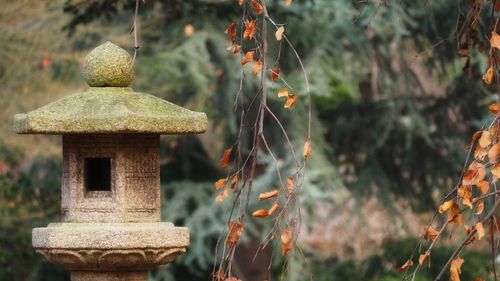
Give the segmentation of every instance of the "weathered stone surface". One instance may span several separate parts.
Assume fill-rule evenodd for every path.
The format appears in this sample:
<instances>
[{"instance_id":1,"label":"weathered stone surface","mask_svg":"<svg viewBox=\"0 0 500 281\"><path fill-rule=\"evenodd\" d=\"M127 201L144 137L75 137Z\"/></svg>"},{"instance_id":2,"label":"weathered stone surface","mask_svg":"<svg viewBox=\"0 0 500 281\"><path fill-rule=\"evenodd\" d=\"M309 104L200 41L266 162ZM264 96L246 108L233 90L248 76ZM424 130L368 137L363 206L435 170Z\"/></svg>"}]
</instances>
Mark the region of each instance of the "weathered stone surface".
<instances>
[{"instance_id":1,"label":"weathered stone surface","mask_svg":"<svg viewBox=\"0 0 500 281\"><path fill-rule=\"evenodd\" d=\"M79 271L75 271L71 273L71 281L97 281L95 280L103 281L148 281L148 271L136 272L93 272Z\"/></svg>"},{"instance_id":2,"label":"weathered stone surface","mask_svg":"<svg viewBox=\"0 0 500 281\"><path fill-rule=\"evenodd\" d=\"M133 92L132 88L112 87L92 87L85 92L69 96L27 113L14 115L14 131L21 134L60 134L83 133L142 133L175 134L204 133L207 126L207 117L205 113L191 111L156 97L143 93Z\"/></svg>"},{"instance_id":3,"label":"weathered stone surface","mask_svg":"<svg viewBox=\"0 0 500 281\"><path fill-rule=\"evenodd\" d=\"M159 154L160 136L155 134L88 134L83 135L63 135L63 166L62 189L62 218L64 222L155 222L160 221L160 158ZM91 158L108 158L111 163L110 168L111 176L110 181L111 185L109 191L101 191L87 190L85 184L86 177L85 160Z\"/></svg>"},{"instance_id":4,"label":"weathered stone surface","mask_svg":"<svg viewBox=\"0 0 500 281\"><path fill-rule=\"evenodd\" d=\"M108 41L92 50L86 57L83 66L83 74L89 86L94 87L128 87L132 82L134 75L134 69L131 56L123 49Z\"/></svg>"},{"instance_id":5,"label":"weathered stone surface","mask_svg":"<svg viewBox=\"0 0 500 281\"><path fill-rule=\"evenodd\" d=\"M33 247L48 260L53 263L61 265L71 270L99 271L148 270L160 265L171 262L179 255L185 252L189 244L189 230L184 227L176 227L171 223L51 223L47 228L33 228L32 239Z\"/></svg>"}]
</instances>

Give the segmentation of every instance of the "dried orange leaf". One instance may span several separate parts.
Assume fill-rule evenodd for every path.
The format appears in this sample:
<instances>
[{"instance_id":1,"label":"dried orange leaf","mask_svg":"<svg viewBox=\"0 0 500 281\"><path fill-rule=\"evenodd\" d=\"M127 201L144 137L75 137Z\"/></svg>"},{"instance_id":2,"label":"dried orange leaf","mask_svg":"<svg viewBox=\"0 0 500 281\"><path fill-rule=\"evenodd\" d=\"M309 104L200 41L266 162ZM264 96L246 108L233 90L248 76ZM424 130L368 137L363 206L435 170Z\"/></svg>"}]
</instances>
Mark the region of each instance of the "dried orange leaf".
<instances>
[{"instance_id":1,"label":"dried orange leaf","mask_svg":"<svg viewBox=\"0 0 500 281\"><path fill-rule=\"evenodd\" d=\"M278 195L278 190L272 190L274 191L264 192L266 193L261 193L259 196L259 201L263 201L268 199L270 198L277 197Z\"/></svg>"},{"instance_id":2,"label":"dried orange leaf","mask_svg":"<svg viewBox=\"0 0 500 281\"><path fill-rule=\"evenodd\" d=\"M453 200L449 200L445 202L439 207L439 213L444 213L453 206L454 203Z\"/></svg>"},{"instance_id":3,"label":"dried orange leaf","mask_svg":"<svg viewBox=\"0 0 500 281\"><path fill-rule=\"evenodd\" d=\"M473 135L472 139L471 140L470 145L473 145L479 138L481 134L481 131L476 131Z\"/></svg>"},{"instance_id":4,"label":"dried orange leaf","mask_svg":"<svg viewBox=\"0 0 500 281\"><path fill-rule=\"evenodd\" d=\"M484 203L483 201L479 201L481 202L477 203L476 208L476 214L478 215L482 214L482 213L484 210Z\"/></svg>"},{"instance_id":5,"label":"dried orange leaf","mask_svg":"<svg viewBox=\"0 0 500 281\"><path fill-rule=\"evenodd\" d=\"M426 252L425 254L421 254L419 257L419 265L423 265L423 264L428 257L429 257L430 253L431 252Z\"/></svg>"},{"instance_id":6,"label":"dried orange leaf","mask_svg":"<svg viewBox=\"0 0 500 281\"><path fill-rule=\"evenodd\" d=\"M254 62L252 69L252 74L255 76L259 74L259 73L262 69L263 64L262 60L257 60L259 61Z\"/></svg>"},{"instance_id":7,"label":"dried orange leaf","mask_svg":"<svg viewBox=\"0 0 500 281\"><path fill-rule=\"evenodd\" d=\"M215 202L222 202L229 196L230 190L231 189L225 189L215 197Z\"/></svg>"},{"instance_id":8,"label":"dried orange leaf","mask_svg":"<svg viewBox=\"0 0 500 281\"><path fill-rule=\"evenodd\" d=\"M251 51L247 52L244 59L242 63L242 65L244 65L248 63L253 61L254 59L254 51Z\"/></svg>"},{"instance_id":9,"label":"dried orange leaf","mask_svg":"<svg viewBox=\"0 0 500 281\"><path fill-rule=\"evenodd\" d=\"M483 149L491 144L491 142L490 132L486 130L485 130L483 131L482 132L481 137L479 139L479 144Z\"/></svg>"},{"instance_id":10,"label":"dried orange leaf","mask_svg":"<svg viewBox=\"0 0 500 281\"><path fill-rule=\"evenodd\" d=\"M291 194L293 193L294 187L294 179L292 178L288 178L287 181L287 185L288 193Z\"/></svg>"},{"instance_id":11,"label":"dried orange leaf","mask_svg":"<svg viewBox=\"0 0 500 281\"><path fill-rule=\"evenodd\" d=\"M482 78L484 82L485 83L489 85L491 84L494 76L494 72L493 67L489 67L486 72L483 76Z\"/></svg>"},{"instance_id":12,"label":"dried orange leaf","mask_svg":"<svg viewBox=\"0 0 500 281\"><path fill-rule=\"evenodd\" d=\"M233 248L235 246L243 232L243 224L239 221L234 220L236 221L231 221L229 227L229 232L227 238L226 244L227 244L229 248Z\"/></svg>"},{"instance_id":13,"label":"dried orange leaf","mask_svg":"<svg viewBox=\"0 0 500 281\"><path fill-rule=\"evenodd\" d=\"M498 162L500 157L500 144L496 143L498 144L493 145L488 151L488 161L493 164Z\"/></svg>"},{"instance_id":14,"label":"dried orange leaf","mask_svg":"<svg viewBox=\"0 0 500 281\"><path fill-rule=\"evenodd\" d=\"M250 4L255 12L258 14L262 13L264 10L264 9L261 3L260 4L260 0L250 0Z\"/></svg>"},{"instance_id":15,"label":"dried orange leaf","mask_svg":"<svg viewBox=\"0 0 500 281\"><path fill-rule=\"evenodd\" d=\"M278 80L280 76L280 72L281 72L279 67L275 67L277 68L272 69L272 80L274 81Z\"/></svg>"},{"instance_id":16,"label":"dried orange leaf","mask_svg":"<svg viewBox=\"0 0 500 281\"><path fill-rule=\"evenodd\" d=\"M240 6L242 6L244 2L244 0L238 0Z\"/></svg>"},{"instance_id":17,"label":"dried orange leaf","mask_svg":"<svg viewBox=\"0 0 500 281\"><path fill-rule=\"evenodd\" d=\"M500 163L496 164L491 170L491 172L497 179L500 178Z\"/></svg>"},{"instance_id":18,"label":"dried orange leaf","mask_svg":"<svg viewBox=\"0 0 500 281\"><path fill-rule=\"evenodd\" d=\"M220 180L216 181L214 185L217 190L218 190L224 186L225 186L228 180L227 178L222 178L224 179L218 179Z\"/></svg>"},{"instance_id":19,"label":"dried orange leaf","mask_svg":"<svg viewBox=\"0 0 500 281\"><path fill-rule=\"evenodd\" d=\"M459 206L454 201L453 204L450 209L449 215L448 215L450 223L459 225L463 225L463 214L462 214Z\"/></svg>"},{"instance_id":20,"label":"dried orange leaf","mask_svg":"<svg viewBox=\"0 0 500 281\"><path fill-rule=\"evenodd\" d=\"M238 176L239 175L234 175L231 180L231 189L234 189L235 188L237 184L239 179Z\"/></svg>"},{"instance_id":21,"label":"dried orange leaf","mask_svg":"<svg viewBox=\"0 0 500 281\"><path fill-rule=\"evenodd\" d=\"M223 156L220 161L220 166L223 168L227 168L225 167L229 166L232 150L232 146L224 151Z\"/></svg>"},{"instance_id":22,"label":"dried orange leaf","mask_svg":"<svg viewBox=\"0 0 500 281\"><path fill-rule=\"evenodd\" d=\"M490 185L488 181L482 180L484 181L481 181L477 183L476 184L476 185L480 190L483 195L488 193L488 191L490 187Z\"/></svg>"},{"instance_id":23,"label":"dried orange leaf","mask_svg":"<svg viewBox=\"0 0 500 281\"><path fill-rule=\"evenodd\" d=\"M410 259L408 260L401 266L397 268L397 271L402 272L406 270L412 266L413 265L413 261Z\"/></svg>"},{"instance_id":24,"label":"dried orange leaf","mask_svg":"<svg viewBox=\"0 0 500 281\"><path fill-rule=\"evenodd\" d=\"M291 251L293 242L292 241L292 233L290 229L289 228L285 228L281 235L282 249L282 255L285 256Z\"/></svg>"},{"instance_id":25,"label":"dried orange leaf","mask_svg":"<svg viewBox=\"0 0 500 281\"><path fill-rule=\"evenodd\" d=\"M451 262L450 266L450 270L451 280L454 281L460 281L461 267L464 262L464 260L458 257Z\"/></svg>"},{"instance_id":26,"label":"dried orange leaf","mask_svg":"<svg viewBox=\"0 0 500 281\"><path fill-rule=\"evenodd\" d=\"M304 143L304 157L307 159L309 159L311 155L311 143L309 140Z\"/></svg>"},{"instance_id":27,"label":"dried orange leaf","mask_svg":"<svg viewBox=\"0 0 500 281\"><path fill-rule=\"evenodd\" d=\"M229 52L230 50L232 54L239 54L241 50L241 45L235 44L231 46L228 48Z\"/></svg>"},{"instance_id":28,"label":"dried orange leaf","mask_svg":"<svg viewBox=\"0 0 500 281\"><path fill-rule=\"evenodd\" d=\"M485 281L483 278L477 277L473 280L476 281ZM497 2L497 4L498 4L498 3Z\"/></svg>"},{"instance_id":29,"label":"dried orange leaf","mask_svg":"<svg viewBox=\"0 0 500 281\"><path fill-rule=\"evenodd\" d=\"M430 227L429 227L424 234L424 237L422 237L426 240L435 240L436 238L439 234L434 228Z\"/></svg>"},{"instance_id":30,"label":"dried orange leaf","mask_svg":"<svg viewBox=\"0 0 500 281\"><path fill-rule=\"evenodd\" d=\"M281 41L283 37L283 34L285 30L283 26L280 26L275 33L275 37L277 41Z\"/></svg>"},{"instance_id":31,"label":"dried orange leaf","mask_svg":"<svg viewBox=\"0 0 500 281\"><path fill-rule=\"evenodd\" d=\"M280 205L278 203L274 203L270 209L268 211L269 215L272 215L276 210L280 208Z\"/></svg>"},{"instance_id":32,"label":"dried orange leaf","mask_svg":"<svg viewBox=\"0 0 500 281\"><path fill-rule=\"evenodd\" d=\"M500 103L494 103L490 105L489 106L488 108L492 114L496 116L497 115L500 113Z\"/></svg>"},{"instance_id":33,"label":"dried orange leaf","mask_svg":"<svg viewBox=\"0 0 500 281\"><path fill-rule=\"evenodd\" d=\"M284 0L284 2L286 6L290 6L292 2L292 0Z\"/></svg>"},{"instance_id":34,"label":"dried orange leaf","mask_svg":"<svg viewBox=\"0 0 500 281\"><path fill-rule=\"evenodd\" d=\"M231 43L234 44L235 40L236 32L236 30L238 26L236 23L231 23L224 32L224 33L228 35L228 38Z\"/></svg>"},{"instance_id":35,"label":"dried orange leaf","mask_svg":"<svg viewBox=\"0 0 500 281\"><path fill-rule=\"evenodd\" d=\"M254 38L256 31L256 21L254 20L249 20L245 21L245 28L243 36L244 41L245 40L249 40L253 38Z\"/></svg>"},{"instance_id":36,"label":"dried orange leaf","mask_svg":"<svg viewBox=\"0 0 500 281\"><path fill-rule=\"evenodd\" d=\"M261 209L259 209L252 213L254 214L251 214L255 217L260 218L264 218L269 216L269 214L267 210Z\"/></svg>"},{"instance_id":37,"label":"dried orange leaf","mask_svg":"<svg viewBox=\"0 0 500 281\"><path fill-rule=\"evenodd\" d=\"M280 89L278 93L278 97L288 97L289 93L288 87L287 89L286 87L281 89Z\"/></svg>"},{"instance_id":38,"label":"dried orange leaf","mask_svg":"<svg viewBox=\"0 0 500 281\"><path fill-rule=\"evenodd\" d=\"M491 47L495 48L500 49L500 35L493 31L490 40Z\"/></svg>"},{"instance_id":39,"label":"dried orange leaf","mask_svg":"<svg viewBox=\"0 0 500 281\"><path fill-rule=\"evenodd\" d=\"M486 170L483 164L475 161L470 164L468 169L466 173L464 175L462 180L462 184L465 185L470 185L475 184L483 180L486 174Z\"/></svg>"},{"instance_id":40,"label":"dried orange leaf","mask_svg":"<svg viewBox=\"0 0 500 281\"><path fill-rule=\"evenodd\" d=\"M480 240L485 236L485 232L483 224L480 222L476 224L475 227L476 230L478 235L478 240Z\"/></svg>"},{"instance_id":41,"label":"dried orange leaf","mask_svg":"<svg viewBox=\"0 0 500 281\"><path fill-rule=\"evenodd\" d=\"M285 102L284 108L285 108L290 110L294 105L296 103L297 97L295 94L288 94L286 104Z\"/></svg>"}]
</instances>

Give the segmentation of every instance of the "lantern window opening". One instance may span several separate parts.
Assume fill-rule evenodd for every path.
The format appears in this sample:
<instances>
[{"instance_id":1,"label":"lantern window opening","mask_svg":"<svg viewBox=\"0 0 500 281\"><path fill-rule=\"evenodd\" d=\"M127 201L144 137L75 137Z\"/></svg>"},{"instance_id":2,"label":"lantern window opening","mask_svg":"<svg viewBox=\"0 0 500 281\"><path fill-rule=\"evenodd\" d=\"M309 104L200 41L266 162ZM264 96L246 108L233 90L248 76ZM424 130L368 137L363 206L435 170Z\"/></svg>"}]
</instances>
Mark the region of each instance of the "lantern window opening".
<instances>
[{"instance_id":1,"label":"lantern window opening","mask_svg":"<svg viewBox=\"0 0 500 281\"><path fill-rule=\"evenodd\" d=\"M111 169L111 157L89 157L84 159L84 187L86 192L111 192L111 182L112 178Z\"/></svg>"}]
</instances>

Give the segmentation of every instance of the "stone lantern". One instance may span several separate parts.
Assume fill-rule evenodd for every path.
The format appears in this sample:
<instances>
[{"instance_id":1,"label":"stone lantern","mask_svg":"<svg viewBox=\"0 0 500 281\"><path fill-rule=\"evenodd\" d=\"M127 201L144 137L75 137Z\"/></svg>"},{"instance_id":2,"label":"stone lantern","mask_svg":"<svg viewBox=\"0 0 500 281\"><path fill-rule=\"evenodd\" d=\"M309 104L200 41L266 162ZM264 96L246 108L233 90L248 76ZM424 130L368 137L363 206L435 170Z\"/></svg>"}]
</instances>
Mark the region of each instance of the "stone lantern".
<instances>
[{"instance_id":1,"label":"stone lantern","mask_svg":"<svg viewBox=\"0 0 500 281\"><path fill-rule=\"evenodd\" d=\"M133 79L134 71L131 57L126 51L108 41L91 51L85 59L83 73L89 87L85 92L71 95L30 112L14 115L14 130L20 134L45 134L62 135L63 156L62 175L62 222L50 224L46 227L33 229L32 236L33 247L50 262L63 266L70 270L72 281L102 280L111 281L148 281L148 271L160 265L170 263L179 255L185 252L189 244L189 230L184 227L176 227L170 222L160 222L160 134L191 134L202 133L206 130L207 118L204 113L194 112L147 94L135 92L129 86Z\"/></svg>"}]
</instances>

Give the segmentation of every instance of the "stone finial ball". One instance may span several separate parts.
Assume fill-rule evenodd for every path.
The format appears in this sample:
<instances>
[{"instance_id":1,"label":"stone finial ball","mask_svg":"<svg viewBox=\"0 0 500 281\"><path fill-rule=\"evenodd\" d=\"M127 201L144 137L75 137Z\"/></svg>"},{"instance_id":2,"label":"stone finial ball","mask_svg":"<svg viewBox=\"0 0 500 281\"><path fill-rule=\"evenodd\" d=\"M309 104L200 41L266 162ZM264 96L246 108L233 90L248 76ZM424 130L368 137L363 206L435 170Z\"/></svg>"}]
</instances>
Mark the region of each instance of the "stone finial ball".
<instances>
[{"instance_id":1,"label":"stone finial ball","mask_svg":"<svg viewBox=\"0 0 500 281\"><path fill-rule=\"evenodd\" d=\"M108 41L94 49L86 56L83 67L83 74L88 85L92 87L128 87L132 82L134 75L134 68L132 63L132 59L128 52L116 45Z\"/></svg>"}]
</instances>

